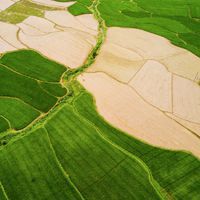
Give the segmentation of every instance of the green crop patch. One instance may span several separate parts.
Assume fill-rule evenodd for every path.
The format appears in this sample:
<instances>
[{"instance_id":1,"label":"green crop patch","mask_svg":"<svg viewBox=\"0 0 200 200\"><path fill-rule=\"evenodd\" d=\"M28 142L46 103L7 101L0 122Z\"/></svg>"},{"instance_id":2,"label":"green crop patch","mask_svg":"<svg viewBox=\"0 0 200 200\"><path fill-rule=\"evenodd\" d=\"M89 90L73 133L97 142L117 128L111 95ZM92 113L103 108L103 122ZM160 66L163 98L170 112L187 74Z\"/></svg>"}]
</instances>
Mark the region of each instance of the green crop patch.
<instances>
[{"instance_id":1,"label":"green crop patch","mask_svg":"<svg viewBox=\"0 0 200 200\"><path fill-rule=\"evenodd\" d=\"M153 199L161 199L150 183L148 172L142 164L135 158L127 155L115 147L112 143L107 141L99 134L97 130L80 116L76 114L71 106L64 106L45 126L47 130L55 152L63 167L70 175L72 181L86 199L123 199L125 194L127 199L133 200L136 197L140 199L147 199L150 194ZM141 191L140 188L142 184L143 189Z\"/></svg>"},{"instance_id":2,"label":"green crop patch","mask_svg":"<svg viewBox=\"0 0 200 200\"><path fill-rule=\"evenodd\" d=\"M44 129L40 129L33 132L8 146L1 150L0 159L0 179L3 186L9 199L14 200L32 200L42 200L46 199L53 200L57 199L59 200L68 199L77 200L81 199L79 195L71 183L69 177L64 173L60 167L58 162L53 152L47 135Z\"/></svg>"},{"instance_id":3,"label":"green crop patch","mask_svg":"<svg viewBox=\"0 0 200 200\"><path fill-rule=\"evenodd\" d=\"M4 116L9 122L11 127L10 128L19 130L25 127L31 122L35 119L40 115L40 112L35 109L22 101L21 100L10 97L0 97L0 115ZM8 123L6 127L1 123L0 122L0 127L4 129L2 131L9 129Z\"/></svg>"},{"instance_id":4,"label":"green crop patch","mask_svg":"<svg viewBox=\"0 0 200 200\"><path fill-rule=\"evenodd\" d=\"M101 132L103 136L127 151L136 156L140 158L149 168L154 178L160 185L168 194L173 200L173 197L180 200L185 199L192 199L197 200L199 196L198 188L200 183L199 181L200 173L199 169L200 167L200 161L191 155L186 153L181 152L169 151L153 147L133 138L114 128L104 121L102 117L100 117L95 108L92 97L88 93L84 93L75 101L74 105L77 112L83 117L90 122Z\"/></svg>"},{"instance_id":5,"label":"green crop patch","mask_svg":"<svg viewBox=\"0 0 200 200\"><path fill-rule=\"evenodd\" d=\"M23 75L25 75L37 80L51 82L59 82L62 75L66 70L64 66L57 63L46 58L45 58L38 53L34 51L30 50L18 50L20 51L16 51L5 54L0 60L0 63L7 66L13 70Z\"/></svg>"},{"instance_id":6,"label":"green crop patch","mask_svg":"<svg viewBox=\"0 0 200 200\"><path fill-rule=\"evenodd\" d=\"M2 185L0 181L0 199L3 200L7 200L8 199L5 193L3 186Z\"/></svg>"},{"instance_id":7,"label":"green crop patch","mask_svg":"<svg viewBox=\"0 0 200 200\"><path fill-rule=\"evenodd\" d=\"M0 133L9 129L10 127L10 126L7 119L4 119L6 118L0 115ZM0 101L0 103L1 103L1 102Z\"/></svg>"},{"instance_id":8,"label":"green crop patch","mask_svg":"<svg viewBox=\"0 0 200 200\"><path fill-rule=\"evenodd\" d=\"M76 16L78 15L87 14L91 14L91 13L90 9L89 9L93 2L92 0L77 0L75 4L72 5L68 8L69 12ZM57 0L55 1L62 2L71 2L71 0ZM74 1L76 0L72 0Z\"/></svg>"},{"instance_id":9,"label":"green crop patch","mask_svg":"<svg viewBox=\"0 0 200 200\"><path fill-rule=\"evenodd\" d=\"M43 57L39 54L33 51L25 50L5 54L0 60L0 117L1 115L9 121L12 129L18 130L24 128L37 118L39 117L41 113L46 113L58 102L59 98L63 97L66 93L66 89L62 87L60 82L63 74L67 69L63 66L47 59ZM0 128L3 131L9 129L5 127L5 123L3 123L3 119L1 119Z\"/></svg>"},{"instance_id":10,"label":"green crop patch","mask_svg":"<svg viewBox=\"0 0 200 200\"><path fill-rule=\"evenodd\" d=\"M187 49L200 56L200 43L198 39L200 35L200 2L196 0L110 0L75 0L74 4L66 9L74 15L87 14L92 13L99 23L96 44L81 67L74 69L69 69L62 65L46 58L37 52L30 50L24 50L14 51L0 56L0 200L116 200L200 200L200 160L189 153L181 151L171 151L149 145L115 128L107 122L98 114L93 97L76 81L76 77L91 65L99 54L100 49L106 38L107 27L126 27L142 29L166 37L174 44ZM11 23L20 23L29 16L35 16L44 17L44 10L61 10L65 12L64 8L53 8L36 4L26 0L22 0L0 13L0 21L5 21ZM71 2L71 0L55 0L59 2Z\"/></svg>"},{"instance_id":11,"label":"green crop patch","mask_svg":"<svg viewBox=\"0 0 200 200\"><path fill-rule=\"evenodd\" d=\"M112 1L104 0L100 0L100 5L99 3L98 9L102 17L105 21L107 26L129 27L141 29L160 35L167 38L174 44L187 49L200 57L200 45L198 41L200 28L200 1L196 0L189 1L185 0L181 1L177 0L164 0L160 1L154 0L140 0L126 1L118 0Z\"/></svg>"}]
</instances>

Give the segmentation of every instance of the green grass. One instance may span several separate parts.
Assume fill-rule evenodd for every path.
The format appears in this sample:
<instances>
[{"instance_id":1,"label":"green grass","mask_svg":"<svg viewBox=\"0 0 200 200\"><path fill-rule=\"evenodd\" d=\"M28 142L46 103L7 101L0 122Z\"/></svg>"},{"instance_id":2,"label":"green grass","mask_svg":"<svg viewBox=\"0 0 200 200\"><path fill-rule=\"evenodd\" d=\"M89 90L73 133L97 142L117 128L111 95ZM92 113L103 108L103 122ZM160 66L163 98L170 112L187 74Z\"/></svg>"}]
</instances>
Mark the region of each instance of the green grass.
<instances>
[{"instance_id":1,"label":"green grass","mask_svg":"<svg viewBox=\"0 0 200 200\"><path fill-rule=\"evenodd\" d=\"M92 97L85 91L74 103L75 108L80 115L89 121L100 130L104 137L108 138L111 141L118 145L122 148L134 155L138 157L148 166L151 171L154 178L168 194L174 198L182 200L183 199L190 199L197 200L200 198L200 194L198 189L200 186L200 161L191 155L183 152L169 151L153 147L129 136L111 126L103 120L103 118L99 116L95 108Z\"/></svg>"},{"instance_id":2,"label":"green grass","mask_svg":"<svg viewBox=\"0 0 200 200\"><path fill-rule=\"evenodd\" d=\"M107 26L129 27L141 29L160 35L170 40L174 44L181 47L187 49L200 57L200 45L199 41L200 33L200 1L196 0L189 1L187 0L164 0L160 1L154 0L135 0L131 1L127 0L118 0L112 1L104 0L100 0L100 5L97 7L101 14L101 16L105 21Z\"/></svg>"},{"instance_id":3,"label":"green grass","mask_svg":"<svg viewBox=\"0 0 200 200\"><path fill-rule=\"evenodd\" d=\"M5 147L1 152L0 157L0 179L3 186L9 199L12 200L42 200L46 199L51 200L61 200L68 199L77 200L81 199L79 194L71 183L68 175L64 173L59 164L50 145L47 133L44 129L39 129L18 140L14 142L10 145Z\"/></svg>"},{"instance_id":4,"label":"green grass","mask_svg":"<svg viewBox=\"0 0 200 200\"><path fill-rule=\"evenodd\" d=\"M8 200L3 188L3 187L0 182L0 199L3 200Z\"/></svg>"},{"instance_id":5,"label":"green grass","mask_svg":"<svg viewBox=\"0 0 200 200\"><path fill-rule=\"evenodd\" d=\"M38 53L34 51L30 50L18 50L20 51L16 51L5 54L0 60L0 63L7 66L11 69L23 75L25 75L37 80L51 82L59 82L62 75L66 70L64 66L59 64L44 57L43 57Z\"/></svg>"},{"instance_id":6,"label":"green grass","mask_svg":"<svg viewBox=\"0 0 200 200\"><path fill-rule=\"evenodd\" d=\"M8 120L6 125L7 126L3 125L0 121L0 126L2 130L3 127L3 131L5 131L10 128L19 130L25 127L34 120L40 115L40 112L36 110L32 107L26 104L18 99L5 97L0 97L0 115L5 117ZM8 126L8 122L9 121L11 127Z\"/></svg>"},{"instance_id":7,"label":"green grass","mask_svg":"<svg viewBox=\"0 0 200 200\"><path fill-rule=\"evenodd\" d=\"M154 188L151 185L148 172L144 166L134 157L127 154L120 150L102 137L92 125L91 125L81 117L75 113L72 106L64 106L45 126L49 134L50 139L55 152L63 167L69 174L73 183L74 183L85 199L121 199L125 198L126 200L141 199L147 199L150 195L152 199L160 199Z\"/></svg>"},{"instance_id":8,"label":"green grass","mask_svg":"<svg viewBox=\"0 0 200 200\"><path fill-rule=\"evenodd\" d=\"M0 86L0 114L7 119L10 123L12 129L18 130L23 128L30 124L34 120L42 113L48 112L66 93L66 89L61 86L60 80L63 74L67 69L63 66L47 59L43 57L39 54L33 51L29 50L22 50L19 51L8 53L1 57L0 62ZM5 125L5 121L1 118L0 125L0 130L4 131L8 129Z\"/></svg>"},{"instance_id":9,"label":"green grass","mask_svg":"<svg viewBox=\"0 0 200 200\"><path fill-rule=\"evenodd\" d=\"M200 161L190 154L179 151L169 151L153 147L129 136L109 125L97 112L91 95L84 90L78 83L71 82L75 97L69 98L51 115L34 131L28 132L11 140L7 145L2 147L0 151L0 180L4 187L9 199L31 199L45 199L48 195L48 199L76 199L73 195L79 195L77 200L81 195L84 199L93 200L100 199L104 200L139 199L175 199L179 200L186 199L198 200L200 196L199 190L200 182ZM69 178L63 183L61 176L62 172Z\"/></svg>"},{"instance_id":10,"label":"green grass","mask_svg":"<svg viewBox=\"0 0 200 200\"><path fill-rule=\"evenodd\" d=\"M164 0L160 1L154 0L117 0L113 1L103 0L99 0L98 10L105 22L108 27L128 27L142 29L146 31L151 32L164 37L170 40L174 44L190 51L200 57L200 44L199 40L200 34L200 0L194 0L190 1L186 0ZM92 2L91 0L77 0L75 4L69 7L69 11L74 15L78 15L88 13L87 9L91 6ZM62 0L60 1L65 2L69 0Z\"/></svg>"},{"instance_id":11,"label":"green grass","mask_svg":"<svg viewBox=\"0 0 200 200\"><path fill-rule=\"evenodd\" d=\"M20 200L53 199L63 200L68 199L107 200L174 199L181 200L185 199L200 200L200 161L189 153L178 151L171 151L153 147L138 140L109 125L97 112L91 95L84 90L78 83L71 80L67 83L69 95L42 120L30 128L19 133L14 137L12 132L7 134L5 142L0 151L0 199ZM62 97L67 93L60 83L66 68L54 62L49 61L33 51L23 51L25 50L4 55L0 61L0 97L0 127L3 131L8 128L25 127L37 116L31 118L33 113L30 108L37 112L48 112L58 101L58 97ZM125 1L118 0L112 1L100 0L99 11L108 26L115 26L140 28L166 37L176 44L190 50L198 55L199 42L194 40L199 37L199 3L193 0L189 2L185 0L181 1L176 0L172 1L166 0L159 1L153 0L149 1L145 0ZM80 0L68 9L75 15L90 13L91 0ZM28 16L25 9L24 16Z\"/></svg>"},{"instance_id":12,"label":"green grass","mask_svg":"<svg viewBox=\"0 0 200 200\"><path fill-rule=\"evenodd\" d=\"M57 0L55 1L62 2L68 2L75 1L77 2L68 8L69 12L76 16L78 15L85 14L91 14L91 13L90 9L89 9L92 4L93 1L91 0L76 0L78 1L74 0Z\"/></svg>"},{"instance_id":13,"label":"green grass","mask_svg":"<svg viewBox=\"0 0 200 200\"><path fill-rule=\"evenodd\" d=\"M5 131L9 129L10 127L9 123L8 123L7 119L4 119L6 118L0 115L0 133ZM1 102L0 101L0 103L1 103Z\"/></svg>"}]
</instances>

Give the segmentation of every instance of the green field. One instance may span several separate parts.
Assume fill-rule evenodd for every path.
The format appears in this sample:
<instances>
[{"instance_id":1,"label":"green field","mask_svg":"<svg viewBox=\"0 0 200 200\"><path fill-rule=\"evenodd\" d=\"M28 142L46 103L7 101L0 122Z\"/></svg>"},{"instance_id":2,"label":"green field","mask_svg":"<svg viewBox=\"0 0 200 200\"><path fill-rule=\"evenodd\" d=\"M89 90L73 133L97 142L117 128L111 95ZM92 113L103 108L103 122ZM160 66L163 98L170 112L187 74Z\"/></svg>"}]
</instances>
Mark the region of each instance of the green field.
<instances>
[{"instance_id":1,"label":"green field","mask_svg":"<svg viewBox=\"0 0 200 200\"><path fill-rule=\"evenodd\" d=\"M109 27L129 27L141 29L160 35L170 40L174 44L189 50L198 56L200 56L200 39L199 41L200 33L200 1L198 0L142 0L116 0L112 1L104 0L99 0L98 10L101 16L105 21L106 25ZM92 4L92 0L77 0L77 3L71 6L69 9L70 12L75 15L79 15L84 13L88 13L92 12L88 10ZM56 0L59 1L66 2L70 0Z\"/></svg>"},{"instance_id":2,"label":"green field","mask_svg":"<svg viewBox=\"0 0 200 200\"><path fill-rule=\"evenodd\" d=\"M0 60L0 72L1 76L0 83L1 84L0 91L0 116L2 116L0 119L0 127L3 132L10 128L17 130L22 129L29 125L33 121L43 113L47 112L58 102L60 98L66 94L66 89L62 87L60 81L62 74L66 71L65 67L47 59L43 57L39 54L33 51L29 50L22 50L19 51L8 53L2 56ZM9 121L10 126L11 127L7 126Z\"/></svg>"},{"instance_id":3,"label":"green field","mask_svg":"<svg viewBox=\"0 0 200 200\"><path fill-rule=\"evenodd\" d=\"M46 58L33 50L23 50L7 53L1 56L0 61L0 186L0 200L95 200L200 200L200 160L188 152L167 150L155 147L134 138L112 126L99 115L93 98L76 80L76 76L82 72L94 62L105 36L106 28L114 26L139 28L168 38L172 43L185 48L200 56L200 44L198 39L200 34L200 3L196 0L116 0L112 1L104 0L76 0L78 1L68 9L72 14L77 15L88 13L92 13L98 18L99 26L99 34L97 44L82 67L75 70L70 70L63 66ZM23 0L0 14L0 21L6 16L5 20L15 24L30 15L43 16L43 11L53 8L41 6ZM64 3L71 0L56 0Z\"/></svg>"}]
</instances>

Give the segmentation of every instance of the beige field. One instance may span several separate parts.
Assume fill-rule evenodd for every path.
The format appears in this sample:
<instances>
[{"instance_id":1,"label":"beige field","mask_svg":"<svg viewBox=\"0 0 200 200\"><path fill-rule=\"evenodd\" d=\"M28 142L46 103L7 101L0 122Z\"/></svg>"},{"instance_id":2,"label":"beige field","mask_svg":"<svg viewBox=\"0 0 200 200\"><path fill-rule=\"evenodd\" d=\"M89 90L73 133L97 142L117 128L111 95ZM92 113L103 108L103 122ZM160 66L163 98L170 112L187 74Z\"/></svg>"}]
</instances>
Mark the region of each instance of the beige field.
<instances>
[{"instance_id":1,"label":"beige field","mask_svg":"<svg viewBox=\"0 0 200 200\"><path fill-rule=\"evenodd\" d=\"M93 29L87 27L91 26L91 21L95 20L94 19L92 15L87 15L87 18L91 18L89 19L91 20L87 19L86 21L84 15L79 16L78 18L73 16L73 15L66 11L48 11L46 12L45 13L45 18L62 27L72 28L74 29L88 33L88 34L97 35L97 30L93 30ZM82 22L80 21L84 21L84 23ZM80 19L83 18L83 20ZM87 24L88 22L88 26Z\"/></svg>"},{"instance_id":2,"label":"beige field","mask_svg":"<svg viewBox=\"0 0 200 200\"><path fill-rule=\"evenodd\" d=\"M49 11L45 13L46 19L32 16L28 18L18 25L20 28L19 37L20 41L28 47L36 50L40 52L44 55L50 58L71 68L75 68L81 66L96 43L97 28L94 24L92 15L83 16L83 23L79 22L81 18L81 15L78 19L65 11Z\"/></svg>"},{"instance_id":3,"label":"beige field","mask_svg":"<svg viewBox=\"0 0 200 200\"><path fill-rule=\"evenodd\" d=\"M168 117L162 112L152 106L144 101L131 87L125 84L120 83L108 76L103 73L86 73L79 76L79 80L81 84L95 96L97 108L100 114L109 122L113 125L127 132L132 135L149 143L154 145L172 149L184 150L189 151L196 155L196 156L200 157L200 140L189 131Z\"/></svg>"},{"instance_id":4,"label":"beige field","mask_svg":"<svg viewBox=\"0 0 200 200\"><path fill-rule=\"evenodd\" d=\"M15 3L15 1L9 0L0 0L0 11L2 11L6 9Z\"/></svg>"},{"instance_id":5,"label":"beige field","mask_svg":"<svg viewBox=\"0 0 200 200\"><path fill-rule=\"evenodd\" d=\"M199 58L185 49L180 48L173 45L166 39L157 35L141 30L130 28L119 28L115 27L113 28L109 28L107 34L107 38L103 46L103 48L96 62L90 70L91 71L106 71L104 56L106 51L109 51L110 45L113 44L126 50L123 51L128 50L136 54L140 55L144 61L150 60L154 60L158 61L166 66L167 70L173 73L189 79L194 80L197 82L200 80L196 78L199 73L200 76L200 58ZM117 59L118 61L120 58L122 63L124 58L115 55L115 49L113 49L112 53L110 60L108 57L108 53L105 59L109 61L107 67L111 63L111 59L113 60ZM128 80L126 70L122 73L117 74L117 69L114 75L115 78L121 77L120 81ZM130 66L133 65L133 68L140 69L141 65L136 63L137 59L135 61L131 60L132 62L127 69L131 75L131 72L134 77L135 71L129 71ZM109 74L113 76L113 73Z\"/></svg>"},{"instance_id":6,"label":"beige field","mask_svg":"<svg viewBox=\"0 0 200 200\"><path fill-rule=\"evenodd\" d=\"M1 37L0 44L0 53L4 53L8 51L17 50L15 49L25 48L25 47L22 43L21 44L17 38L17 34L19 30L19 28L17 26L10 24L2 22L0 22L0 39Z\"/></svg>"},{"instance_id":7,"label":"beige field","mask_svg":"<svg viewBox=\"0 0 200 200\"><path fill-rule=\"evenodd\" d=\"M76 2L71 1L73 2L58 2L51 0L31 0L32 2L42 5L56 7L61 8L65 8L70 6Z\"/></svg>"},{"instance_id":8,"label":"beige field","mask_svg":"<svg viewBox=\"0 0 200 200\"><path fill-rule=\"evenodd\" d=\"M95 97L98 109L103 117L115 126L141 139L154 145L169 148L189 151L200 157L200 141L198 137L200 130L200 89L197 76L200 72L200 59L196 56L189 52L173 45L166 39L151 33L140 30L127 28L109 28L106 39L95 62L79 80Z\"/></svg>"},{"instance_id":9,"label":"beige field","mask_svg":"<svg viewBox=\"0 0 200 200\"><path fill-rule=\"evenodd\" d=\"M181 118L192 122L199 123L200 123L200 86L195 83L191 81L175 75L173 77L173 113L177 116Z\"/></svg>"},{"instance_id":10,"label":"beige field","mask_svg":"<svg viewBox=\"0 0 200 200\"><path fill-rule=\"evenodd\" d=\"M136 75L128 84L135 88L138 93L147 101L151 104L155 106L164 111L172 112L172 97L171 90L172 74L168 72L164 66L158 62L153 60L148 60L141 69Z\"/></svg>"},{"instance_id":11,"label":"beige field","mask_svg":"<svg viewBox=\"0 0 200 200\"><path fill-rule=\"evenodd\" d=\"M38 17L34 16L31 16L29 17L23 21L23 24L29 25L29 26L34 28L40 31L41 32L45 33L49 33L57 31L54 27L55 25L55 24L43 18Z\"/></svg>"},{"instance_id":12,"label":"beige field","mask_svg":"<svg viewBox=\"0 0 200 200\"><path fill-rule=\"evenodd\" d=\"M4 52L16 50L16 48L11 45L10 45L1 38L0 39L0 53L3 53Z\"/></svg>"},{"instance_id":13,"label":"beige field","mask_svg":"<svg viewBox=\"0 0 200 200\"><path fill-rule=\"evenodd\" d=\"M184 120L178 117L177 117L174 115L170 113L166 113L167 115L168 116L173 119L177 122L179 123L188 129L193 132L200 137L200 124L196 123L193 123L189 121Z\"/></svg>"},{"instance_id":14,"label":"beige field","mask_svg":"<svg viewBox=\"0 0 200 200\"><path fill-rule=\"evenodd\" d=\"M110 43L106 41L106 42L102 47L100 53L96 59L96 60L93 66L88 69L88 72L104 72L122 82L128 82L138 70L142 67L145 62L141 56L134 52L120 46L113 44L115 43Z\"/></svg>"}]
</instances>

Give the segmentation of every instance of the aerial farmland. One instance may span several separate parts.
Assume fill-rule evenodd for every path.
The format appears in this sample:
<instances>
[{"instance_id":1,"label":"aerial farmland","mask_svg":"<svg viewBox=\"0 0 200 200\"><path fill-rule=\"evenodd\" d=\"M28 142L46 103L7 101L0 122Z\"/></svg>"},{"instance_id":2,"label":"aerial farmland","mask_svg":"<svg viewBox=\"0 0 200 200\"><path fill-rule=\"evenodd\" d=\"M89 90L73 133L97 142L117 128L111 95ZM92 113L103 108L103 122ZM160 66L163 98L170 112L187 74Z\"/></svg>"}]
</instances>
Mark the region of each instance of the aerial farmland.
<instances>
[{"instance_id":1,"label":"aerial farmland","mask_svg":"<svg viewBox=\"0 0 200 200\"><path fill-rule=\"evenodd\" d=\"M0 0L0 200L200 200L200 0Z\"/></svg>"}]
</instances>

